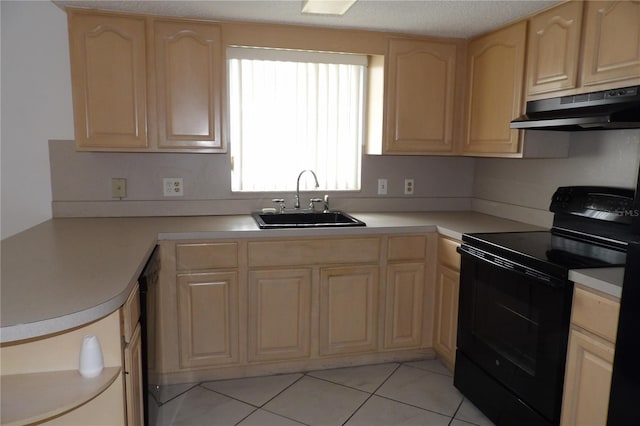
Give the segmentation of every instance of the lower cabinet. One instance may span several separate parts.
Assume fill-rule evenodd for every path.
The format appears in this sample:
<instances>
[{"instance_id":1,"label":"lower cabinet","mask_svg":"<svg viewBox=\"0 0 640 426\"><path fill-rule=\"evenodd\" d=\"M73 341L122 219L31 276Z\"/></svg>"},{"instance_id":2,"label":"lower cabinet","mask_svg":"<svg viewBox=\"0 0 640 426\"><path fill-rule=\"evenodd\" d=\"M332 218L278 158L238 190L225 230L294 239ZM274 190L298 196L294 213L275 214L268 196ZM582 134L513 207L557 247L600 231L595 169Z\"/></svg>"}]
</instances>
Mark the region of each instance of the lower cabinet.
<instances>
[{"instance_id":1,"label":"lower cabinet","mask_svg":"<svg viewBox=\"0 0 640 426\"><path fill-rule=\"evenodd\" d=\"M431 343L434 268L429 266L430 252L435 262L435 235L357 235L336 237L270 238L200 241L163 241L158 301L157 371L160 384L189 382L380 362L414 359L434 355ZM431 240L431 251L426 250Z\"/></svg>"},{"instance_id":2,"label":"lower cabinet","mask_svg":"<svg viewBox=\"0 0 640 426\"><path fill-rule=\"evenodd\" d=\"M144 425L143 395L142 382L143 373L142 368L142 359L141 328L139 322L129 342L126 345L124 349L125 387L127 422L127 426L140 426Z\"/></svg>"},{"instance_id":3,"label":"lower cabinet","mask_svg":"<svg viewBox=\"0 0 640 426\"><path fill-rule=\"evenodd\" d=\"M611 384L619 308L619 302L610 297L590 290L577 284L574 290L571 325L568 346L561 420L561 425L566 426L595 425L606 425Z\"/></svg>"},{"instance_id":4,"label":"lower cabinet","mask_svg":"<svg viewBox=\"0 0 640 426\"><path fill-rule=\"evenodd\" d=\"M373 351L377 348L378 314L378 266L349 266L345 267L323 268L320 271L320 298L319 302L320 318L320 355L326 355Z\"/></svg>"},{"instance_id":5,"label":"lower cabinet","mask_svg":"<svg viewBox=\"0 0 640 426\"><path fill-rule=\"evenodd\" d=\"M177 275L177 297L180 353L180 363L182 367L199 367L238 362L239 333L238 328L238 281L237 272L186 273Z\"/></svg>"},{"instance_id":6,"label":"lower cabinet","mask_svg":"<svg viewBox=\"0 0 640 426\"><path fill-rule=\"evenodd\" d=\"M141 329L140 318L140 300L139 287L136 286L121 309L120 316L122 339L124 344L123 351L124 387L126 406L126 418L128 426L144 426L143 393L142 379L143 381L142 358Z\"/></svg>"},{"instance_id":7,"label":"lower cabinet","mask_svg":"<svg viewBox=\"0 0 640 426\"><path fill-rule=\"evenodd\" d=\"M248 277L248 362L310 357L311 309L311 268L305 268L295 269L261 270L250 271Z\"/></svg>"},{"instance_id":8,"label":"lower cabinet","mask_svg":"<svg viewBox=\"0 0 640 426\"><path fill-rule=\"evenodd\" d=\"M438 261L435 288L434 342L433 342L434 349L444 363L452 370L455 363L456 341L457 337L458 307L460 271L460 257L456 250L460 243L456 240L440 237L438 241Z\"/></svg>"}]
</instances>

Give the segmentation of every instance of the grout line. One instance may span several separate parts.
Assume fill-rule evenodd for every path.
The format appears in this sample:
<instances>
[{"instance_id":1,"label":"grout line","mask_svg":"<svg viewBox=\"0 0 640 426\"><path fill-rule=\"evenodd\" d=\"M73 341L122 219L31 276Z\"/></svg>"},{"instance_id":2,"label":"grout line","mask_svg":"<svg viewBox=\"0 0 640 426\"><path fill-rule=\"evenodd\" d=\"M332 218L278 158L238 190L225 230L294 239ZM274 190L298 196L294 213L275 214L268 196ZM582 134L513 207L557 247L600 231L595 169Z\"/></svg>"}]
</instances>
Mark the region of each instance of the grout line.
<instances>
[{"instance_id":1,"label":"grout line","mask_svg":"<svg viewBox=\"0 0 640 426\"><path fill-rule=\"evenodd\" d=\"M344 425L349 422L349 421L367 402L374 396L376 391L381 388L393 374L400 368L401 364L402 363L398 363L398 365L394 369L377 388L374 389L373 392L369 393L369 395L353 412L343 423L343 425Z\"/></svg>"},{"instance_id":2,"label":"grout line","mask_svg":"<svg viewBox=\"0 0 640 426\"><path fill-rule=\"evenodd\" d=\"M451 374L439 372L424 368L418 367L419 366L406 365L406 367L417 369L423 371L429 372L434 374L438 374L439 375L453 378L453 375Z\"/></svg>"},{"instance_id":3,"label":"grout line","mask_svg":"<svg viewBox=\"0 0 640 426\"><path fill-rule=\"evenodd\" d=\"M260 409L264 407L270 402L297 383L305 376L303 373L302 375L275 395L260 406ZM297 373L292 373L295 374ZM278 413L273 413L276 414Z\"/></svg>"},{"instance_id":4,"label":"grout line","mask_svg":"<svg viewBox=\"0 0 640 426\"><path fill-rule=\"evenodd\" d=\"M449 426L455 420L461 420L459 419L455 419L455 417L460 409L462 405L464 402L464 397L459 404L457 408L452 416L450 423L449 421Z\"/></svg>"},{"instance_id":5,"label":"grout line","mask_svg":"<svg viewBox=\"0 0 640 426\"><path fill-rule=\"evenodd\" d=\"M191 383L192 386L182 392L181 392L164 402L160 402L160 401L156 399L159 408L170 402L183 395L200 385L200 383ZM152 395L155 400L155 395L152 394ZM165 386L169 386L171 385L167 385Z\"/></svg>"}]
</instances>

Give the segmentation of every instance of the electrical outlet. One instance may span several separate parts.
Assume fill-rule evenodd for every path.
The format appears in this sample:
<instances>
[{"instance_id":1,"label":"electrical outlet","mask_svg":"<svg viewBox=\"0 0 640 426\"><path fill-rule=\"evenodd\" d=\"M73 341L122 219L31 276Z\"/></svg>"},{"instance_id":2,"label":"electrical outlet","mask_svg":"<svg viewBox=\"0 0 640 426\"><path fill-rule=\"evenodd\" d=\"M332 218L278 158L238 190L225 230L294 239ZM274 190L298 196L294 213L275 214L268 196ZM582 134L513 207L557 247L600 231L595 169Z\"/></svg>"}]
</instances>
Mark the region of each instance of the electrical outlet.
<instances>
[{"instance_id":1,"label":"electrical outlet","mask_svg":"<svg viewBox=\"0 0 640 426\"><path fill-rule=\"evenodd\" d=\"M378 181L378 195L386 195L387 193L388 182L386 178L379 178Z\"/></svg>"},{"instance_id":2,"label":"electrical outlet","mask_svg":"<svg viewBox=\"0 0 640 426\"><path fill-rule=\"evenodd\" d=\"M164 196L184 196L183 189L183 178L163 178L163 192Z\"/></svg>"},{"instance_id":3,"label":"electrical outlet","mask_svg":"<svg viewBox=\"0 0 640 426\"><path fill-rule=\"evenodd\" d=\"M405 178L404 194L407 195L413 195L414 193L414 179L412 178Z\"/></svg>"},{"instance_id":4,"label":"electrical outlet","mask_svg":"<svg viewBox=\"0 0 640 426\"><path fill-rule=\"evenodd\" d=\"M121 199L126 197L126 179L124 178L112 178L112 198L119 198Z\"/></svg>"}]
</instances>

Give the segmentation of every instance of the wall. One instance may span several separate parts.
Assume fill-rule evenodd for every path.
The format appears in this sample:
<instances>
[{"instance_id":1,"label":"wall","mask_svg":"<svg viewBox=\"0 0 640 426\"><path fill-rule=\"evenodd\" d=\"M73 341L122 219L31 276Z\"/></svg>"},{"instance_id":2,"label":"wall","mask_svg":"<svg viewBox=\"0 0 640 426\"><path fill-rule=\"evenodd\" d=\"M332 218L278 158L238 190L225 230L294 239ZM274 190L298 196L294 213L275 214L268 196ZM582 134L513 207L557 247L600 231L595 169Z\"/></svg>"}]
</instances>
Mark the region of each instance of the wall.
<instances>
[{"instance_id":1,"label":"wall","mask_svg":"<svg viewBox=\"0 0 640 426\"><path fill-rule=\"evenodd\" d=\"M1 13L1 122L1 237L5 238L48 219L52 216L51 203L51 188L47 140L51 138L73 138L73 129L66 15L49 1L4 1L0 2Z\"/></svg>"},{"instance_id":2,"label":"wall","mask_svg":"<svg viewBox=\"0 0 640 426\"><path fill-rule=\"evenodd\" d=\"M228 154L152 154L75 152L72 141L52 140L50 146L54 216L194 215L247 213L272 205L271 198L285 198L288 207L293 207L294 192L264 194L232 193L230 187L230 163ZM331 192L331 208L352 211L413 211L442 209L457 210L470 209L473 181L474 159L468 158L398 156L394 157L365 156L362 165L362 191ZM162 177L182 177L184 181L184 196L179 198L162 196ZM115 177L127 178L127 199L111 199L111 180ZM388 195L377 196L377 178L388 178ZM404 178L415 178L415 194L404 196ZM325 193L301 190L302 204L311 196L320 197ZM291 183L295 184L296 176L291 176ZM292 161L284 157L281 161Z\"/></svg>"},{"instance_id":3,"label":"wall","mask_svg":"<svg viewBox=\"0 0 640 426\"><path fill-rule=\"evenodd\" d=\"M605 131L576 132L571 134L569 159L532 159L524 160L502 159L476 159L473 209L492 214L517 220L524 220L542 226L551 226L552 216L548 211L552 194L558 186L579 185L602 185L635 188L639 162L640 130L615 130Z\"/></svg>"}]
</instances>

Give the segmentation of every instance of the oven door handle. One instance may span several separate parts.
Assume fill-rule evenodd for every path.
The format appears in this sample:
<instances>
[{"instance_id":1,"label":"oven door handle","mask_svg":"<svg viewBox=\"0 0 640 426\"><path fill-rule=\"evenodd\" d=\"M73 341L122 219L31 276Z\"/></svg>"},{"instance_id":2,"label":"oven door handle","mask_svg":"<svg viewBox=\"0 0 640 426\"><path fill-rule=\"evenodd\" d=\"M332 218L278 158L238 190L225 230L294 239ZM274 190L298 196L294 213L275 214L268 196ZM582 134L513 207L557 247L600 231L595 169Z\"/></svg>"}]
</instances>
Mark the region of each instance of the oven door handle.
<instances>
[{"instance_id":1,"label":"oven door handle","mask_svg":"<svg viewBox=\"0 0 640 426\"><path fill-rule=\"evenodd\" d=\"M568 281L564 281L527 267L481 250L463 244L457 248L458 253L471 257L478 261L489 264L500 269L525 276L526 277L537 280L542 283L554 287L562 287L566 286Z\"/></svg>"}]
</instances>

